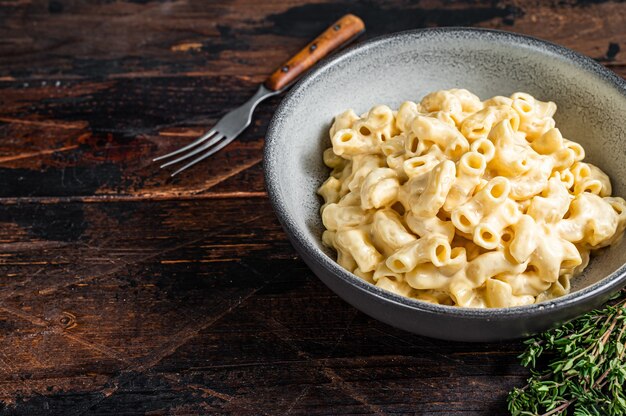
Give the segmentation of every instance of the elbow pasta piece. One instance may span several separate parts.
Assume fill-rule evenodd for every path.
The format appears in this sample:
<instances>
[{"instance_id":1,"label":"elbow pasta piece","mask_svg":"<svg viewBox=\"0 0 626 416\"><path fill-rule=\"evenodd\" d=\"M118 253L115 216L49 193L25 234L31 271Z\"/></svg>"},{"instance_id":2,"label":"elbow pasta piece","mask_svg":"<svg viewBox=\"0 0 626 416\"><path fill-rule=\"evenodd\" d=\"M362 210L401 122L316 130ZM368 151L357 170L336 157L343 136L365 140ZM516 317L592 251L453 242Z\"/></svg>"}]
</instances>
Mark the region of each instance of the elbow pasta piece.
<instances>
[{"instance_id":1,"label":"elbow pasta piece","mask_svg":"<svg viewBox=\"0 0 626 416\"><path fill-rule=\"evenodd\" d=\"M405 151L404 149L405 143L407 139L405 134L400 134L388 140L380 146L381 151L383 155L387 157L392 156L398 156L403 155Z\"/></svg>"},{"instance_id":2,"label":"elbow pasta piece","mask_svg":"<svg viewBox=\"0 0 626 416\"><path fill-rule=\"evenodd\" d=\"M483 109L483 105L479 97L472 93L466 89L452 89L448 91L458 98L461 104L463 113L467 113L472 114Z\"/></svg>"},{"instance_id":3,"label":"elbow pasta piece","mask_svg":"<svg viewBox=\"0 0 626 416\"><path fill-rule=\"evenodd\" d=\"M573 164L570 168L570 170L574 177L574 182L577 183L582 182L588 178L591 174L591 169L588 163L577 162Z\"/></svg>"},{"instance_id":4,"label":"elbow pasta piece","mask_svg":"<svg viewBox=\"0 0 626 416\"><path fill-rule=\"evenodd\" d=\"M418 265L412 270L405 274L405 280L408 285L415 289L422 290L429 290L433 289L438 290L446 290L451 280L450 276L443 274L436 266L431 263L424 263Z\"/></svg>"},{"instance_id":5,"label":"elbow pasta piece","mask_svg":"<svg viewBox=\"0 0 626 416\"><path fill-rule=\"evenodd\" d=\"M353 160L345 160L346 162L344 165L333 169L330 175L341 181L341 187L343 193L348 191L346 179L352 175L353 165Z\"/></svg>"},{"instance_id":6,"label":"elbow pasta piece","mask_svg":"<svg viewBox=\"0 0 626 416\"><path fill-rule=\"evenodd\" d=\"M537 298L543 300L543 298L548 299L562 296L570 292L570 283L571 275L566 274L561 276L560 276L558 280L551 285L550 288L540 295Z\"/></svg>"},{"instance_id":7,"label":"elbow pasta piece","mask_svg":"<svg viewBox=\"0 0 626 416\"><path fill-rule=\"evenodd\" d=\"M438 268L440 272L447 276L452 276L456 274L462 270L467 266L467 256L466 251L464 247L453 247L450 252L450 260L444 265Z\"/></svg>"},{"instance_id":8,"label":"elbow pasta piece","mask_svg":"<svg viewBox=\"0 0 626 416\"><path fill-rule=\"evenodd\" d=\"M375 270L378 265L383 261L382 255L375 249L367 232L363 227L358 228L348 229L338 231L335 236L335 245L340 249L349 254L355 261L358 267L364 272L369 272Z\"/></svg>"},{"instance_id":9,"label":"elbow pasta piece","mask_svg":"<svg viewBox=\"0 0 626 416\"><path fill-rule=\"evenodd\" d=\"M393 209L384 209L376 212L373 217L372 227L371 231L374 244L383 253L388 256L392 254L397 250L406 245L416 240L416 236L408 232L402 223L398 214Z\"/></svg>"},{"instance_id":10,"label":"elbow pasta piece","mask_svg":"<svg viewBox=\"0 0 626 416\"><path fill-rule=\"evenodd\" d=\"M535 272L525 272L519 274L507 273L499 274L496 278L505 282L511 287L513 296L531 296L535 298L550 288L553 283L542 280L540 276Z\"/></svg>"},{"instance_id":11,"label":"elbow pasta piece","mask_svg":"<svg viewBox=\"0 0 626 416\"><path fill-rule=\"evenodd\" d=\"M455 236L455 228L451 221L444 221L436 216L433 216L425 218L421 218L410 212L406 213L406 222L409 229L418 236L423 237L434 235L439 235L445 237L450 243Z\"/></svg>"},{"instance_id":12,"label":"elbow pasta piece","mask_svg":"<svg viewBox=\"0 0 626 416\"><path fill-rule=\"evenodd\" d=\"M341 157L334 153L333 148L327 148L323 154L323 158L324 164L330 168L336 169L343 170L343 169L347 163L347 161Z\"/></svg>"},{"instance_id":13,"label":"elbow pasta piece","mask_svg":"<svg viewBox=\"0 0 626 416\"><path fill-rule=\"evenodd\" d=\"M564 184L558 178L551 178L548 182L548 186L544 190L542 195L538 195L532 198L527 211L528 215L545 223L555 223L561 220L567 212L572 198Z\"/></svg>"},{"instance_id":14,"label":"elbow pasta piece","mask_svg":"<svg viewBox=\"0 0 626 416\"><path fill-rule=\"evenodd\" d=\"M526 143L522 143L517 137L510 124L509 120L505 119L493 127L488 136L489 140L493 142L495 149L495 155L488 166L500 175L511 177L516 177L528 171L531 167L529 162L531 150Z\"/></svg>"},{"instance_id":15,"label":"elbow pasta piece","mask_svg":"<svg viewBox=\"0 0 626 416\"><path fill-rule=\"evenodd\" d=\"M565 169L561 171L556 171L552 174L551 178L556 178L561 181L561 182L566 189L570 190L574 185L574 176L569 169Z\"/></svg>"},{"instance_id":16,"label":"elbow pasta piece","mask_svg":"<svg viewBox=\"0 0 626 416\"><path fill-rule=\"evenodd\" d=\"M462 122L466 115L475 113L483 108L482 103L478 97L467 90L463 89L451 89L434 92L424 97L420 104L423 110L429 113L438 112L448 114L454 121L457 124Z\"/></svg>"},{"instance_id":17,"label":"elbow pasta piece","mask_svg":"<svg viewBox=\"0 0 626 416\"><path fill-rule=\"evenodd\" d=\"M572 149L563 146L555 152L550 155L554 164L553 169L557 171L561 171L565 169L569 169L576 161L576 155ZM545 134L550 134L550 131L554 131L555 129L547 131L549 132Z\"/></svg>"},{"instance_id":18,"label":"elbow pasta piece","mask_svg":"<svg viewBox=\"0 0 626 416\"><path fill-rule=\"evenodd\" d=\"M509 251L512 257L519 263L526 262L537 247L538 231L534 218L526 214L520 216L519 220L512 227L514 235L509 246Z\"/></svg>"},{"instance_id":19,"label":"elbow pasta piece","mask_svg":"<svg viewBox=\"0 0 626 416\"><path fill-rule=\"evenodd\" d=\"M389 168L393 169L401 182L405 182L408 178L405 172L404 167L405 158L404 155L400 155L394 156L391 155L386 157L386 163Z\"/></svg>"},{"instance_id":20,"label":"elbow pasta piece","mask_svg":"<svg viewBox=\"0 0 626 416\"><path fill-rule=\"evenodd\" d=\"M536 116L535 112L536 108L535 103L535 98L528 94L522 93L514 93L511 97L512 102L511 102L510 106L520 114L520 123L530 119Z\"/></svg>"},{"instance_id":21,"label":"elbow pasta piece","mask_svg":"<svg viewBox=\"0 0 626 416\"><path fill-rule=\"evenodd\" d=\"M617 197L605 197L604 200L607 203L613 208L617 215L618 224L617 228L616 237L623 232L626 227L626 202L623 198Z\"/></svg>"},{"instance_id":22,"label":"elbow pasta piece","mask_svg":"<svg viewBox=\"0 0 626 416\"><path fill-rule=\"evenodd\" d=\"M394 123L394 119L393 112L388 106L384 105L377 105L370 110L367 114L365 118L366 122L374 129L378 130L390 126Z\"/></svg>"},{"instance_id":23,"label":"elbow pasta piece","mask_svg":"<svg viewBox=\"0 0 626 416\"><path fill-rule=\"evenodd\" d=\"M411 130L407 135L404 145L405 154L409 157L422 155L428 151L432 147L432 143L427 142L418 138Z\"/></svg>"},{"instance_id":24,"label":"elbow pasta piece","mask_svg":"<svg viewBox=\"0 0 626 416\"><path fill-rule=\"evenodd\" d=\"M446 90L441 90L439 91L433 92L425 96L420 103L421 108L428 113L438 112L440 111L459 117L463 111L461 102L457 96Z\"/></svg>"},{"instance_id":25,"label":"elbow pasta piece","mask_svg":"<svg viewBox=\"0 0 626 416\"><path fill-rule=\"evenodd\" d=\"M411 204L411 199L422 193L426 187L428 181L429 175L428 173L422 175L411 178L404 183L400 188L398 192L398 202L403 205L405 211L409 211Z\"/></svg>"},{"instance_id":26,"label":"elbow pasta piece","mask_svg":"<svg viewBox=\"0 0 626 416\"><path fill-rule=\"evenodd\" d=\"M495 308L510 307L513 301L513 294L511 286L505 282L490 278L485 282L485 302L488 307Z\"/></svg>"},{"instance_id":27,"label":"elbow pasta piece","mask_svg":"<svg viewBox=\"0 0 626 416\"><path fill-rule=\"evenodd\" d=\"M548 155L556 153L564 148L564 140L558 128L553 128L549 130L536 140L531 143L531 148L538 153L544 155Z\"/></svg>"},{"instance_id":28,"label":"elbow pasta piece","mask_svg":"<svg viewBox=\"0 0 626 416\"><path fill-rule=\"evenodd\" d=\"M411 178L422 175L429 172L434 168L440 163L440 159L431 153L428 153L421 156L417 156L409 158L404 160L403 165L403 170L408 178Z\"/></svg>"},{"instance_id":29,"label":"elbow pasta piece","mask_svg":"<svg viewBox=\"0 0 626 416\"><path fill-rule=\"evenodd\" d=\"M507 199L511 189L509 181L503 177L499 176L494 178L490 181L467 202L454 210L451 216L451 220L456 228L462 232L466 233L473 234L475 228L483 217L498 206L504 203Z\"/></svg>"},{"instance_id":30,"label":"elbow pasta piece","mask_svg":"<svg viewBox=\"0 0 626 416\"><path fill-rule=\"evenodd\" d=\"M536 269L541 279L550 282L555 282L559 277L561 273L561 269L573 269L582 263L582 259L578 250L575 245L570 242L552 234L549 228L544 226L542 238L538 239L537 247L529 259L529 265Z\"/></svg>"},{"instance_id":31,"label":"elbow pasta piece","mask_svg":"<svg viewBox=\"0 0 626 416\"><path fill-rule=\"evenodd\" d=\"M483 217L482 221L475 227L473 234L473 242L482 247L488 249L495 249L501 245L501 241L504 229L516 222L520 214L515 203L511 200L507 199L487 216Z\"/></svg>"},{"instance_id":32,"label":"elbow pasta piece","mask_svg":"<svg viewBox=\"0 0 626 416\"><path fill-rule=\"evenodd\" d=\"M392 110L388 107L384 105L379 105L372 108L367 114L364 119L356 122L353 128L363 136L368 137L372 137L379 144L383 143L400 132L395 125L395 118Z\"/></svg>"},{"instance_id":33,"label":"elbow pasta piece","mask_svg":"<svg viewBox=\"0 0 626 416\"><path fill-rule=\"evenodd\" d=\"M526 121L522 124L520 124L520 128L526 133L526 139L531 143L535 140L540 137L546 132L551 129L555 127L555 120L549 117L544 118L532 118Z\"/></svg>"},{"instance_id":34,"label":"elbow pasta piece","mask_svg":"<svg viewBox=\"0 0 626 416\"><path fill-rule=\"evenodd\" d=\"M463 307L487 307L484 297L475 288L472 282L471 282L463 276L453 279L449 284L449 290L450 296L456 305Z\"/></svg>"},{"instance_id":35,"label":"elbow pasta piece","mask_svg":"<svg viewBox=\"0 0 626 416\"><path fill-rule=\"evenodd\" d=\"M360 188L367 175L373 170L383 166L384 162L378 155L359 155L353 158L349 177L347 177L342 186L342 190L346 189L352 192Z\"/></svg>"},{"instance_id":36,"label":"elbow pasta piece","mask_svg":"<svg viewBox=\"0 0 626 416\"><path fill-rule=\"evenodd\" d=\"M446 239L440 236L432 236L434 237L421 238L405 246L387 258L386 263L391 270L398 273L405 273L413 269L416 265L421 263L430 262L439 267L447 264L450 260L451 249L450 245Z\"/></svg>"},{"instance_id":37,"label":"elbow pasta piece","mask_svg":"<svg viewBox=\"0 0 626 416\"><path fill-rule=\"evenodd\" d=\"M609 244L614 235L617 234L620 218L618 213L610 202L592 193L585 192L576 196L571 202L569 210L569 217L559 222L558 225L561 237L573 243L582 243L584 246L592 248L599 248Z\"/></svg>"},{"instance_id":38,"label":"elbow pasta piece","mask_svg":"<svg viewBox=\"0 0 626 416\"><path fill-rule=\"evenodd\" d=\"M318 194L324 198L325 204L338 202L341 197L341 181L331 175L318 189Z\"/></svg>"},{"instance_id":39,"label":"elbow pasta piece","mask_svg":"<svg viewBox=\"0 0 626 416\"><path fill-rule=\"evenodd\" d=\"M577 165L585 168L585 176L578 181L574 180L574 194L579 194L583 192L590 192L603 197L607 197L611 195L612 191L611 183L609 177L597 167L591 164L578 163Z\"/></svg>"},{"instance_id":40,"label":"elbow pasta piece","mask_svg":"<svg viewBox=\"0 0 626 416\"><path fill-rule=\"evenodd\" d=\"M472 152L476 152L482 155L485 159L486 163L488 163L494 158L495 154L495 148L494 143L484 137L483 139L477 139L471 144L470 148Z\"/></svg>"},{"instance_id":41,"label":"elbow pasta piece","mask_svg":"<svg viewBox=\"0 0 626 416\"><path fill-rule=\"evenodd\" d=\"M361 225L370 221L371 214L367 213L359 206L345 206L335 203L331 203L324 207L322 211L322 221L327 230L335 231L342 229L355 227Z\"/></svg>"},{"instance_id":42,"label":"elbow pasta piece","mask_svg":"<svg viewBox=\"0 0 626 416\"><path fill-rule=\"evenodd\" d=\"M350 192L342 196L338 203L337 204L342 207L355 206L360 206L360 195L354 192Z\"/></svg>"},{"instance_id":43,"label":"elbow pasta piece","mask_svg":"<svg viewBox=\"0 0 626 416\"><path fill-rule=\"evenodd\" d=\"M483 175L487 165L486 159L481 153L471 151L464 154L457 164L456 177L444 204L443 209L448 212L450 212L463 203L467 202L480 182L480 180Z\"/></svg>"},{"instance_id":44,"label":"elbow pasta piece","mask_svg":"<svg viewBox=\"0 0 626 416\"><path fill-rule=\"evenodd\" d=\"M498 308L526 305L535 303L535 296L529 295L515 295L513 292L513 288L506 282L496 279L488 279L485 285L485 302L487 307Z\"/></svg>"},{"instance_id":45,"label":"elbow pasta piece","mask_svg":"<svg viewBox=\"0 0 626 416\"><path fill-rule=\"evenodd\" d=\"M562 171L570 168L575 162L575 156L571 149L563 148L551 155L553 162L553 170L558 171Z\"/></svg>"},{"instance_id":46,"label":"elbow pasta piece","mask_svg":"<svg viewBox=\"0 0 626 416\"><path fill-rule=\"evenodd\" d=\"M335 117L334 122L331 127L329 136L332 138L338 130L348 129L352 128L355 121L359 119L355 112L351 109L350 109Z\"/></svg>"},{"instance_id":47,"label":"elbow pasta piece","mask_svg":"<svg viewBox=\"0 0 626 416\"><path fill-rule=\"evenodd\" d=\"M400 282L404 280L404 274L394 272L388 268L384 262L379 264L375 270L372 275L372 279L376 282L382 278L387 278L397 282Z\"/></svg>"},{"instance_id":48,"label":"elbow pasta piece","mask_svg":"<svg viewBox=\"0 0 626 416\"><path fill-rule=\"evenodd\" d=\"M451 117L450 113L449 113L442 111L435 111L437 112L427 113L426 116L427 116L440 121L445 124L452 127L456 127L456 123L454 118Z\"/></svg>"},{"instance_id":49,"label":"elbow pasta piece","mask_svg":"<svg viewBox=\"0 0 626 416\"><path fill-rule=\"evenodd\" d=\"M552 159L548 157L530 154L528 163L532 166L528 171L521 175L510 179L511 187L511 198L518 201L530 198L540 193L546 186L552 171L554 163Z\"/></svg>"},{"instance_id":50,"label":"elbow pasta piece","mask_svg":"<svg viewBox=\"0 0 626 416\"><path fill-rule=\"evenodd\" d=\"M400 106L396 115L396 128L402 132L408 132L412 129L410 127L413 120L420 112L418 106L415 102L409 101L404 101Z\"/></svg>"},{"instance_id":51,"label":"elbow pasta piece","mask_svg":"<svg viewBox=\"0 0 626 416\"><path fill-rule=\"evenodd\" d=\"M396 201L399 187L399 183L396 172L392 169L388 168L378 168L370 172L365 179L360 189L361 203L361 207L366 210L374 208L379 208L390 205Z\"/></svg>"},{"instance_id":52,"label":"elbow pasta piece","mask_svg":"<svg viewBox=\"0 0 626 416\"><path fill-rule=\"evenodd\" d=\"M471 235L466 238L461 236L460 233L457 233L453 242L457 247L461 247L465 249L467 261L471 261L486 251L485 249L475 244L471 239Z\"/></svg>"},{"instance_id":53,"label":"elbow pasta piece","mask_svg":"<svg viewBox=\"0 0 626 416\"><path fill-rule=\"evenodd\" d=\"M333 147L333 151L339 156L349 158L356 155L367 154L374 154L378 152L379 146L375 139L370 136L364 136L352 129L344 129L337 131L331 140Z\"/></svg>"},{"instance_id":54,"label":"elbow pasta piece","mask_svg":"<svg viewBox=\"0 0 626 416\"><path fill-rule=\"evenodd\" d=\"M387 277L382 277L376 282L376 286L401 296L409 297L412 291L412 289L409 285L404 282L400 282L392 280Z\"/></svg>"},{"instance_id":55,"label":"elbow pasta piece","mask_svg":"<svg viewBox=\"0 0 626 416\"><path fill-rule=\"evenodd\" d=\"M500 105L502 106L492 106L486 107L482 110L475 113L464 120L460 127L461 133L467 138L470 143L478 139L487 137L493 126L506 119L508 120L513 130L518 132L520 121L518 113L508 106Z\"/></svg>"},{"instance_id":56,"label":"elbow pasta piece","mask_svg":"<svg viewBox=\"0 0 626 416\"><path fill-rule=\"evenodd\" d=\"M568 140L563 138L564 148L568 150L573 154L575 161L579 161L583 160L585 156L585 152L583 147L579 144Z\"/></svg>"},{"instance_id":57,"label":"elbow pasta piece","mask_svg":"<svg viewBox=\"0 0 626 416\"><path fill-rule=\"evenodd\" d=\"M411 124L411 128L414 135L421 141L428 143L432 143L442 149L448 158L456 161L466 152L469 150L469 144L467 139L453 126L445 123L435 118L427 116L417 116Z\"/></svg>"},{"instance_id":58,"label":"elbow pasta piece","mask_svg":"<svg viewBox=\"0 0 626 416\"><path fill-rule=\"evenodd\" d=\"M450 159L437 164L428 175L428 181L425 188L421 194L410 198L410 207L412 212L419 217L434 217L441 207L442 207L453 184L456 172L455 164Z\"/></svg>"},{"instance_id":59,"label":"elbow pasta piece","mask_svg":"<svg viewBox=\"0 0 626 416\"><path fill-rule=\"evenodd\" d=\"M491 251L482 254L469 262L465 272L468 280L473 283L475 288L483 285L487 279L503 273L522 273L526 268L527 263L518 263L513 259L508 256L502 251Z\"/></svg>"},{"instance_id":60,"label":"elbow pasta piece","mask_svg":"<svg viewBox=\"0 0 626 416\"><path fill-rule=\"evenodd\" d=\"M529 142L533 142L547 131L555 126L555 122L552 118L556 110L556 105L552 102L541 102L530 95L525 93L516 93L511 96L512 101L511 107L517 111L520 116L520 129L526 133L526 137Z\"/></svg>"},{"instance_id":61,"label":"elbow pasta piece","mask_svg":"<svg viewBox=\"0 0 626 416\"><path fill-rule=\"evenodd\" d=\"M496 96L484 101L463 88L430 93L419 102L405 101L396 112L384 105L375 106L360 116L350 109L336 116L329 133L332 147L323 152L323 161L331 170L328 178L317 190L323 201L320 211L324 229L322 243L336 250L338 264L362 279L395 294L442 305L500 308L531 304L569 293L571 279L584 271L594 250L621 242L626 226L626 201L613 195L609 177L596 166L584 162L585 151L578 143L564 138L554 122L556 104L538 100L526 93L514 93L510 97Z\"/></svg>"},{"instance_id":62,"label":"elbow pasta piece","mask_svg":"<svg viewBox=\"0 0 626 416\"><path fill-rule=\"evenodd\" d=\"M551 102L543 102L535 98L531 95L523 92L517 92L511 95L512 101L519 100L527 101L533 105L535 110L535 114L539 117L552 117L555 113L557 108L555 103Z\"/></svg>"}]
</instances>

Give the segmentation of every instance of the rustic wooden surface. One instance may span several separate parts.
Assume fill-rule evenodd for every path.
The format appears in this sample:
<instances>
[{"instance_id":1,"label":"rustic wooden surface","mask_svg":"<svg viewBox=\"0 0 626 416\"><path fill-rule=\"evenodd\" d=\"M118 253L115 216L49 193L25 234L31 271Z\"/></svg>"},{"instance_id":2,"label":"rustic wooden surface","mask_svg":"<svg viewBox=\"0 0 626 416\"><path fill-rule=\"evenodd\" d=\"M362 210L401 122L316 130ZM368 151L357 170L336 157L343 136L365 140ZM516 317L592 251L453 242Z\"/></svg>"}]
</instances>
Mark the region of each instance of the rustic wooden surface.
<instances>
[{"instance_id":1,"label":"rustic wooden surface","mask_svg":"<svg viewBox=\"0 0 626 416\"><path fill-rule=\"evenodd\" d=\"M279 97L260 105L253 125L238 140L209 161L172 180L149 160L194 138L230 107L244 101L274 68L344 13L353 12L365 20L368 37L410 28L462 25L507 29L555 41L595 58L625 77L626 67L626 3L582 0L548 1L361 1L300 3L295 1L156 1L0 0L0 397L2 414L30 415L215 414L335 414L378 413L504 415L506 393L511 387L522 384L527 374L516 362L522 343L468 344L444 342L412 335L374 321L341 301L311 274L289 244L268 204L262 177L263 134Z\"/></svg>"}]
</instances>

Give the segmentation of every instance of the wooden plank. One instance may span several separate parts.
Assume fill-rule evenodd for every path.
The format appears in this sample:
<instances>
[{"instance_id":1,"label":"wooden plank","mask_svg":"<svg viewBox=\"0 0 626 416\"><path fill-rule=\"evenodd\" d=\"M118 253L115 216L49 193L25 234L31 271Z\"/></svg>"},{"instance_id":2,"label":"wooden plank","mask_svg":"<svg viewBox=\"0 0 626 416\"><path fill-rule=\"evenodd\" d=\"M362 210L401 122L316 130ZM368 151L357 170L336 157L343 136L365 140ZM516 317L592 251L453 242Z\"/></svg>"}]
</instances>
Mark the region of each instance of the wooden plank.
<instances>
[{"instance_id":1,"label":"wooden plank","mask_svg":"<svg viewBox=\"0 0 626 416\"><path fill-rule=\"evenodd\" d=\"M15 6L3 5L5 18L0 34L3 40L0 51L6 58L1 67L4 76L17 78L49 76L87 77L129 74L133 77L202 71L208 74L231 74L235 76L266 75L290 53L297 51L303 40L310 39L347 11L362 16L368 29L368 37L396 31L433 26L483 26L533 32L549 39L562 39L567 45L595 57L605 53L608 41L624 41L624 4L609 2L589 3L585 1L553 2L532 1L510 5L496 5L488 1L449 3L441 0L415 3L398 0L384 4L322 1L305 4L291 0L258 3L252 0L239 0L228 4L197 2L189 2L138 4L134 3L66 4L52 11L43 4L36 6L26 2ZM617 63L626 63L623 54L615 57ZM28 13L29 19L19 19L24 13Z\"/></svg>"}]
</instances>

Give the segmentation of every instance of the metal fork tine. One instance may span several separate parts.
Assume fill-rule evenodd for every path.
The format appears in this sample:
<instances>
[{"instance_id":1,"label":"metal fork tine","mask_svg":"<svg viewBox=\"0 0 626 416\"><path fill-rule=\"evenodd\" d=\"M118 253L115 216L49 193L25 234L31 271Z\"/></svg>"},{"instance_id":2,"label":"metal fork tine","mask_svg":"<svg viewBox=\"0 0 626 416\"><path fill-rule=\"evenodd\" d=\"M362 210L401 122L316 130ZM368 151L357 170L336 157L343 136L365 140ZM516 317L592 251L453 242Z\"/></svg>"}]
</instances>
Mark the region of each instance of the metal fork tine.
<instances>
[{"instance_id":1,"label":"metal fork tine","mask_svg":"<svg viewBox=\"0 0 626 416\"><path fill-rule=\"evenodd\" d=\"M204 154L190 162L176 171L171 175L172 177L192 166L208 157L217 152L234 140L235 136L229 138L225 138L222 142L218 144Z\"/></svg>"},{"instance_id":2,"label":"metal fork tine","mask_svg":"<svg viewBox=\"0 0 626 416\"><path fill-rule=\"evenodd\" d=\"M182 156L168 162L160 166L163 168L177 163L188 158L197 154L209 148L221 140L224 136L217 132L213 138L206 143L198 147L192 151Z\"/></svg>"},{"instance_id":3,"label":"metal fork tine","mask_svg":"<svg viewBox=\"0 0 626 416\"><path fill-rule=\"evenodd\" d=\"M240 106L235 108L223 116L212 129L193 142L168 154L155 158L154 161L166 159L176 156L175 159L167 161L159 167L164 168L180 162L195 156L196 158L181 168L174 172L173 176L217 152L230 143L250 124L254 110L259 102L271 96L279 94L282 90L270 90L262 83L256 92L250 99Z\"/></svg>"},{"instance_id":4,"label":"metal fork tine","mask_svg":"<svg viewBox=\"0 0 626 416\"><path fill-rule=\"evenodd\" d=\"M177 150L167 154L154 158L153 161L157 161L172 157L185 151L193 148L205 141L209 138L215 133L217 129L213 128L193 142Z\"/></svg>"}]
</instances>

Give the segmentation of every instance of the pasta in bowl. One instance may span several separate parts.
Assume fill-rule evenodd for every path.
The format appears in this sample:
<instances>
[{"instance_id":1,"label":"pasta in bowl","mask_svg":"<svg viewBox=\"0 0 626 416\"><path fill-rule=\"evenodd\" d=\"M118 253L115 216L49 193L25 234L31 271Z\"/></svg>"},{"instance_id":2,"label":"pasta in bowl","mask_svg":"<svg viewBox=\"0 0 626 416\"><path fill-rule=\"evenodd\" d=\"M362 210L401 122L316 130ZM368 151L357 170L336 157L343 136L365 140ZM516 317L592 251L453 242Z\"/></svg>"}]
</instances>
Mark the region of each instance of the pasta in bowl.
<instances>
[{"instance_id":1,"label":"pasta in bowl","mask_svg":"<svg viewBox=\"0 0 626 416\"><path fill-rule=\"evenodd\" d=\"M569 293L571 279L582 272L589 262L590 254L612 244L621 237L626 227L626 201L612 195L610 178L597 167L584 161L585 151L581 145L563 137L554 120L557 104L538 100L529 94L518 92L509 97L496 96L484 101L465 89L450 89L429 93L417 104L407 100L395 111L384 105L377 105L361 116L349 109L336 117L329 132L332 146L324 151L324 163L333 171L317 192L325 199L321 211L324 227L323 242L337 251L337 261L341 266L368 282L396 294L438 304L484 308L529 305Z\"/></svg>"},{"instance_id":2,"label":"pasta in bowl","mask_svg":"<svg viewBox=\"0 0 626 416\"><path fill-rule=\"evenodd\" d=\"M272 208L299 256L326 286L354 307L383 322L414 333L451 340L486 341L519 337L542 331L599 306L626 283L626 238L608 238L622 226L618 196L626 197L626 82L594 61L556 45L515 34L477 29L439 28L394 34L362 43L320 64L294 86L278 107L267 131L264 153L265 180ZM377 251L359 258L346 249L359 240L367 241ZM338 136L337 155L325 149L335 146L329 134L334 118L341 113L332 135L347 128L350 134ZM607 244L579 275L566 279L583 268L587 252ZM553 258L564 257L560 268L538 256L534 244ZM569 207L559 222L553 218L561 214L562 186L567 188ZM608 200L618 219L618 227L600 220L609 212ZM455 266L467 275L450 288ZM492 268L487 274L497 273L481 284L482 267ZM546 272L552 281L523 278ZM484 254L490 255L480 268L472 261ZM593 166L597 166L611 178L611 192L605 179ZM434 171L441 180L430 185L427 179ZM346 255L337 263L336 243ZM450 187L442 203L439 186ZM574 219L589 218L582 229ZM487 300L486 281L495 295ZM316 191L328 180L332 181L321 188L326 201ZM580 256L581 264L571 246L561 240L572 243ZM533 175L538 175L536 189L531 186ZM405 100L421 100L427 101L402 105ZM486 208L494 197L496 209ZM452 91L460 86L472 92ZM575 239L582 230L586 240ZM504 98L482 101L499 94ZM362 156L350 154L364 148ZM527 117L530 111L544 116ZM431 252L429 262L421 257ZM356 110L345 114L347 106ZM524 193L535 194L524 200Z\"/></svg>"}]
</instances>

